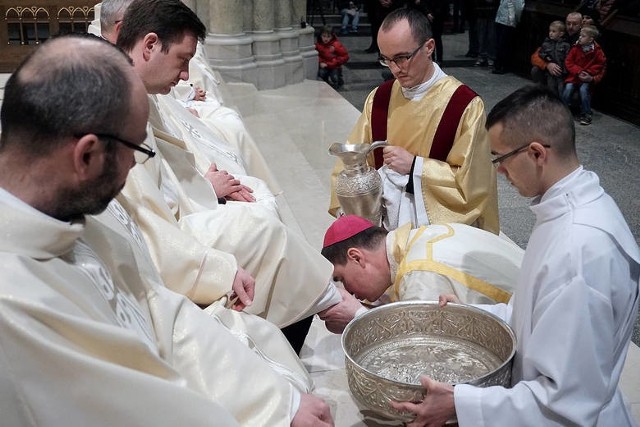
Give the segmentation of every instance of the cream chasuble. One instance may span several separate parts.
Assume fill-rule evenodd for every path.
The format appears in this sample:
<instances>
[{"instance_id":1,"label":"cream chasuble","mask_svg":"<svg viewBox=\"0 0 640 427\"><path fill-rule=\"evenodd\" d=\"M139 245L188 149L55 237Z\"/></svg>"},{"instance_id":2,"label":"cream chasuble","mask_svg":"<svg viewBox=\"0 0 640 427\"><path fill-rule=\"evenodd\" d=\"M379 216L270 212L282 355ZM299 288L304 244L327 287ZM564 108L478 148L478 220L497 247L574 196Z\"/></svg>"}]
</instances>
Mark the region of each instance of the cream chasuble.
<instances>
[{"instance_id":1,"label":"cream chasuble","mask_svg":"<svg viewBox=\"0 0 640 427\"><path fill-rule=\"evenodd\" d=\"M273 382L274 375L286 380L302 392L309 392L312 388L312 381L297 355L292 350L285 338L276 326L260 317L227 309L220 303L213 304L205 311L210 317L204 321L201 316L181 316L179 311L202 310L185 299L174 296L170 298L163 297L165 293L174 294L166 290L150 257L138 227L120 204L115 200L104 213L93 218L100 223L97 233L89 220L87 228L87 240L93 248L99 247L104 253L105 249L118 247L119 239L126 239L129 251L120 249L105 253L103 259L108 259L107 268L122 275L122 282L141 282L145 288L156 292L159 288L163 288L159 295L152 294L146 298L152 311L155 328L160 339L158 344L162 352L172 355L172 364L179 367L180 373L205 394L211 394L226 407L237 407L239 412L233 415L244 424L250 420L256 420L273 410L270 406L282 404L279 396L272 400L270 393L283 393ZM236 349L239 359L249 357L246 352L253 352L260 360L255 373L252 366L238 362L232 349ZM272 370L255 389L252 377L266 371L265 364ZM251 402L235 402L238 395L251 396ZM239 350L236 345L226 345L231 338L245 345ZM211 387L224 383L223 391ZM172 305L164 304L172 299L176 301ZM282 416L281 410L276 410L274 414ZM235 357L229 359L229 352ZM136 262L133 266L131 255Z\"/></svg>"},{"instance_id":2,"label":"cream chasuble","mask_svg":"<svg viewBox=\"0 0 640 427\"><path fill-rule=\"evenodd\" d=\"M445 109L452 95L461 83L453 77L447 76L435 83L420 100L409 100L404 97L399 84L394 82L390 98L387 137L389 144L401 146L411 153L422 158L416 165L414 184L416 208L425 211L417 213L418 219L423 214L429 221L414 226L455 222L473 225L497 234L499 230L496 175L490 161L490 146L484 126L485 122L484 105L479 97L474 98L464 111L456 132L455 141L445 163L428 157L434 136ZM348 139L349 143L371 143L371 114L374 91L367 98L363 112ZM344 168L339 160L332 174L330 213L335 215L339 205L335 192L335 177ZM368 161L373 165L373 154Z\"/></svg>"},{"instance_id":3,"label":"cream chasuble","mask_svg":"<svg viewBox=\"0 0 640 427\"><path fill-rule=\"evenodd\" d=\"M417 229L411 229L411 223L405 225L389 233L387 237L387 253L394 283L387 293L392 301L405 300L426 300L437 301L440 294L455 294L464 304L491 304L499 302L508 302L515 288L524 251L516 245L492 233L462 224L452 224L424 226Z\"/></svg>"},{"instance_id":4,"label":"cream chasuble","mask_svg":"<svg viewBox=\"0 0 640 427\"><path fill-rule=\"evenodd\" d=\"M215 369L225 372L223 351L238 351L239 374L248 366L259 366L259 359L234 339L219 338L214 328L200 328L202 346L207 346L215 362L206 364L202 379L209 382L206 388L183 375L183 367L189 362L181 359L189 353L188 343L195 338L188 333L174 335L173 327L185 321L212 322L199 310L184 308L193 306L184 299L163 289L157 292L140 286L139 281L121 281L120 273L137 271L133 257L116 272L105 261L114 253L127 258L127 247L101 239L101 249L98 253L91 248L93 241L85 235L84 225L61 222L45 215L0 189L0 221L3 237L0 241L0 254L2 269L0 276L0 347L0 411L3 425L101 426L130 425L177 426L238 425L229 412L233 407L223 408L224 402L217 400L213 389L217 389ZM282 404L281 409L274 405L258 414L247 412L247 418L266 417L285 427L291 392L287 384L275 377L269 368L259 373L274 377L272 382L266 381L263 387L250 378L246 379L256 394L235 404L270 397Z\"/></svg>"},{"instance_id":5,"label":"cream chasuble","mask_svg":"<svg viewBox=\"0 0 640 427\"><path fill-rule=\"evenodd\" d=\"M212 133L208 127L184 108L174 99L168 96L162 97L149 95L150 115L149 120L157 137L171 144L180 150L189 152L199 173L204 176L213 162L219 170L225 170L241 181L241 183L253 189L253 195L258 203L272 210L279 217L276 199L273 193L264 181L254 176L248 176L242 157L234 148ZM170 156L167 152L164 156ZM161 150L165 147L160 145Z\"/></svg>"},{"instance_id":6,"label":"cream chasuble","mask_svg":"<svg viewBox=\"0 0 640 427\"><path fill-rule=\"evenodd\" d=\"M280 193L281 189L256 143L246 128L242 118L237 111L224 105L228 103L229 99L224 99L224 83L221 77L208 64L202 44L198 42L195 55L189 62L189 82L180 81L172 90L169 96L177 99L182 107L186 106L195 109L198 113L201 122L207 126L209 130L232 146L244 162L246 169L245 175L250 175L261 179L267 183L271 191L276 195ZM205 101L199 101L189 100L193 87L204 88L207 92ZM160 99L167 97L160 95Z\"/></svg>"},{"instance_id":7,"label":"cream chasuble","mask_svg":"<svg viewBox=\"0 0 640 427\"><path fill-rule=\"evenodd\" d=\"M193 159L190 153L151 135L144 141L159 153L143 165L138 165L131 170L125 186L118 199L140 227L149 247L153 259L166 285L172 289L187 296L199 305L208 305L225 296L230 290L238 264L256 279L254 302L244 310L263 317L281 328L299 320L308 313L328 290L333 266L300 236L290 231L268 210L256 204L230 202L219 206L212 187L193 167ZM171 163L163 156L163 152L172 153Z\"/></svg>"}]
</instances>

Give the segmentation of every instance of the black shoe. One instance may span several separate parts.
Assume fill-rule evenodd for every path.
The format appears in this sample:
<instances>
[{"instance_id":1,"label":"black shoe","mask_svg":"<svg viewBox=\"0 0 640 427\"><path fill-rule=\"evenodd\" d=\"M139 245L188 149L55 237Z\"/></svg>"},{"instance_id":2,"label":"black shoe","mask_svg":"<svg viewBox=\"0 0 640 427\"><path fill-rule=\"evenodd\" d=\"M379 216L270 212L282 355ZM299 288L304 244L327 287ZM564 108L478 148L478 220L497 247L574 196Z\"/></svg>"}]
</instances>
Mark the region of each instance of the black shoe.
<instances>
[{"instance_id":1,"label":"black shoe","mask_svg":"<svg viewBox=\"0 0 640 427\"><path fill-rule=\"evenodd\" d=\"M375 47L370 47L366 49L363 51L366 53L377 53L378 51L379 50Z\"/></svg>"},{"instance_id":2,"label":"black shoe","mask_svg":"<svg viewBox=\"0 0 640 427\"><path fill-rule=\"evenodd\" d=\"M281 329L282 332L298 356L299 355L305 340L310 328L313 319L313 315L303 319Z\"/></svg>"},{"instance_id":3,"label":"black shoe","mask_svg":"<svg viewBox=\"0 0 640 427\"><path fill-rule=\"evenodd\" d=\"M592 119L591 115L585 114L580 120L580 124L586 126L590 125L592 123Z\"/></svg>"}]
</instances>

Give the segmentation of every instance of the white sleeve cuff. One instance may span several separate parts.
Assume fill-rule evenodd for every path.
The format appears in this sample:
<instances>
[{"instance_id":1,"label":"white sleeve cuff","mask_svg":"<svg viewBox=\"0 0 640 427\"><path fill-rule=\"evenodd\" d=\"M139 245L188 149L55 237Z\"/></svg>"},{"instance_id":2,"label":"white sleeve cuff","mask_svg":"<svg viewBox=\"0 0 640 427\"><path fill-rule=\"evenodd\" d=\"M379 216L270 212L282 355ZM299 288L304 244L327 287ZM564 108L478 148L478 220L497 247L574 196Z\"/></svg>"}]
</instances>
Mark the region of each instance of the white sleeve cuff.
<instances>
[{"instance_id":1,"label":"white sleeve cuff","mask_svg":"<svg viewBox=\"0 0 640 427\"><path fill-rule=\"evenodd\" d=\"M309 309L304 317L314 314L318 312L326 309L342 301L342 296L333 281L329 281L328 285L324 292L316 302Z\"/></svg>"},{"instance_id":2,"label":"white sleeve cuff","mask_svg":"<svg viewBox=\"0 0 640 427\"><path fill-rule=\"evenodd\" d=\"M481 404L481 388L465 384L457 384L454 388L454 401L458 425L463 426L467 425L480 426L484 424L483 420Z\"/></svg>"},{"instance_id":3,"label":"white sleeve cuff","mask_svg":"<svg viewBox=\"0 0 640 427\"><path fill-rule=\"evenodd\" d=\"M428 225L430 222L427 213L425 202L422 195L423 194L422 187L422 171L424 164L424 158L416 155L412 177L413 183L413 192L416 216L416 225Z\"/></svg>"}]
</instances>

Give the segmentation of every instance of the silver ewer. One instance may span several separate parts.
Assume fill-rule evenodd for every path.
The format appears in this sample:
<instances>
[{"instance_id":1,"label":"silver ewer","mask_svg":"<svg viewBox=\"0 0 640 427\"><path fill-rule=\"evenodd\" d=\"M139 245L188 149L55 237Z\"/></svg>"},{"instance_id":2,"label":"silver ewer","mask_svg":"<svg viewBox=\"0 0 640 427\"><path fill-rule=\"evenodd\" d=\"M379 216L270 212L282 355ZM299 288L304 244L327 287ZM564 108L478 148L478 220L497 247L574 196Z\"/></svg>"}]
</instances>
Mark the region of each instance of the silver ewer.
<instances>
[{"instance_id":1,"label":"silver ewer","mask_svg":"<svg viewBox=\"0 0 640 427\"><path fill-rule=\"evenodd\" d=\"M345 214L354 214L368 219L376 225L381 225L382 209L382 182L377 171L367 164L367 157L373 149L387 145L387 141L377 141L371 144L357 144L335 143L330 146L329 153L341 159L345 169L339 173L336 179L336 195Z\"/></svg>"}]
</instances>

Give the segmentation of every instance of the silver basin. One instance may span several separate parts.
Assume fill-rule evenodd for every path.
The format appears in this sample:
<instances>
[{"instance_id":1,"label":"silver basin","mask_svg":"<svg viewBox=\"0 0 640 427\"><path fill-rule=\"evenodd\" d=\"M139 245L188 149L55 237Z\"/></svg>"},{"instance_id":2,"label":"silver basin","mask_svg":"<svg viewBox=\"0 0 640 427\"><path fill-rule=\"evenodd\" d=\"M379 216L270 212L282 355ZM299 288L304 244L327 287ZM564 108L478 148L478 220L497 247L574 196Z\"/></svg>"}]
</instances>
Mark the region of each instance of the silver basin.
<instances>
[{"instance_id":1,"label":"silver basin","mask_svg":"<svg viewBox=\"0 0 640 427\"><path fill-rule=\"evenodd\" d=\"M516 338L510 326L492 314L471 306L450 303L442 309L436 302L411 301L388 304L373 309L350 322L343 333L342 339L347 377L351 393L360 404L385 417L409 422L415 415L396 411L389 405L390 400L403 401L422 401L424 394L418 377L425 374L439 381L452 384L467 383L483 387L495 385L510 386L512 360L516 350Z\"/></svg>"}]
</instances>

